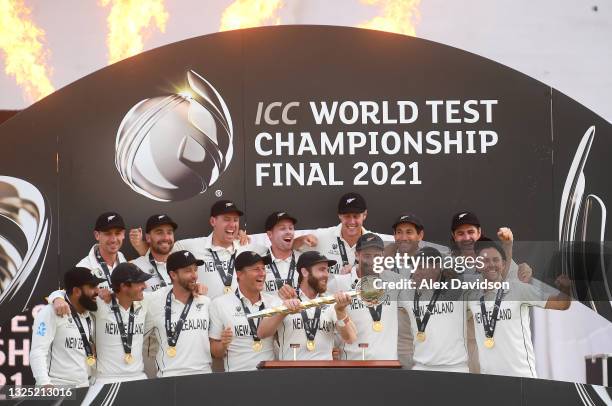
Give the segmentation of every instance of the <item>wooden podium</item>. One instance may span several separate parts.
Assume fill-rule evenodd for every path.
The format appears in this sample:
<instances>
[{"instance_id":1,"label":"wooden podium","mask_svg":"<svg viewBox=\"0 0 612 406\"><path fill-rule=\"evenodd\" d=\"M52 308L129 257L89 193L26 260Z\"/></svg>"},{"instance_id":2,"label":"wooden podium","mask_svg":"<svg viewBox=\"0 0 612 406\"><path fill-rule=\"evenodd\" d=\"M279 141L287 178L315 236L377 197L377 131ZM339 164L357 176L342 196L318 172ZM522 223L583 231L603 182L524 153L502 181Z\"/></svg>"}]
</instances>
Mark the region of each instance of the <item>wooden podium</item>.
<instances>
[{"instance_id":1,"label":"wooden podium","mask_svg":"<svg viewBox=\"0 0 612 406\"><path fill-rule=\"evenodd\" d=\"M262 361L257 366L258 369L278 369L301 368L372 368L401 369L401 364L396 360L383 360L365 361L361 360L355 361L331 360L326 360L296 361L290 360L288 361Z\"/></svg>"}]
</instances>

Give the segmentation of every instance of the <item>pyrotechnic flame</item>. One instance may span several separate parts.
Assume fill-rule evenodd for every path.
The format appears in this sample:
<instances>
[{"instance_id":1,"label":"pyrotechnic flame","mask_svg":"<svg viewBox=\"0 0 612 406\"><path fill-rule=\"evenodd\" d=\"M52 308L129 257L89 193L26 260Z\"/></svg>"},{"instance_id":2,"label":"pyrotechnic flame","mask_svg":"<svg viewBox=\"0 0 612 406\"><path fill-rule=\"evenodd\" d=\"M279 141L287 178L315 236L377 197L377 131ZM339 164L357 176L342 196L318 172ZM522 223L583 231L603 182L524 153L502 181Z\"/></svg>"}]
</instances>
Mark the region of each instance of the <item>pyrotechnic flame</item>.
<instances>
[{"instance_id":1,"label":"pyrotechnic flame","mask_svg":"<svg viewBox=\"0 0 612 406\"><path fill-rule=\"evenodd\" d=\"M111 64L134 55L138 54L143 51L145 39L151 34L152 26L156 26L161 32L165 31L167 21L169 16L165 9L163 0L100 0L100 4L104 7L112 5L107 20L109 32L107 39L107 44L109 51L109 64Z\"/></svg>"},{"instance_id":2,"label":"pyrotechnic flame","mask_svg":"<svg viewBox=\"0 0 612 406\"><path fill-rule=\"evenodd\" d=\"M277 14L278 10L283 6L283 0L236 0L227 7L223 13L219 31L223 31L267 25L276 25L280 24L280 19Z\"/></svg>"},{"instance_id":3,"label":"pyrotechnic flame","mask_svg":"<svg viewBox=\"0 0 612 406\"><path fill-rule=\"evenodd\" d=\"M49 54L43 47L45 33L32 22L30 15L31 11L24 4L23 0L0 0L0 49L4 55L5 63L5 72L9 75L14 77L17 83L23 88L26 99L30 102L34 102L53 92L54 88L49 79L51 70L46 64Z\"/></svg>"},{"instance_id":4,"label":"pyrotechnic flame","mask_svg":"<svg viewBox=\"0 0 612 406\"><path fill-rule=\"evenodd\" d=\"M363 3L371 5L380 5L382 10L380 15L358 26L364 28L379 30L414 36L416 35L415 24L419 16L418 7L421 0L361 0Z\"/></svg>"}]
</instances>

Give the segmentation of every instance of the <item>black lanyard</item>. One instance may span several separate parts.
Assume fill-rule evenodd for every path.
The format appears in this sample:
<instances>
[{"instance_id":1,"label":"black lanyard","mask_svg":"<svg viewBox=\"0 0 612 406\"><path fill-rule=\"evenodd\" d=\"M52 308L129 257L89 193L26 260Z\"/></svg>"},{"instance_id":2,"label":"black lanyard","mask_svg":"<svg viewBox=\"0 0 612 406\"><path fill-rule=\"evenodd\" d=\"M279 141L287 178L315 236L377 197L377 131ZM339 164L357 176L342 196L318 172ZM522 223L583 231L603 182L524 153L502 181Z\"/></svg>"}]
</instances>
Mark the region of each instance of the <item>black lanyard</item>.
<instances>
[{"instance_id":1,"label":"black lanyard","mask_svg":"<svg viewBox=\"0 0 612 406\"><path fill-rule=\"evenodd\" d=\"M499 289L497 292L492 313L490 320L485 306L484 295L480 296L480 302L482 321L486 338L493 338L496 325L497 319L501 302L502 302L504 291L503 289Z\"/></svg>"},{"instance_id":2,"label":"black lanyard","mask_svg":"<svg viewBox=\"0 0 612 406\"><path fill-rule=\"evenodd\" d=\"M172 329L171 322L172 289L167 294L166 300L165 311L165 325L166 335L169 347L175 347L183 327L185 321L192 304L194 298L192 294L185 305L174 330Z\"/></svg>"},{"instance_id":3,"label":"black lanyard","mask_svg":"<svg viewBox=\"0 0 612 406\"><path fill-rule=\"evenodd\" d=\"M250 330L250 334L255 342L261 341L257 334L258 327L261 320L261 318L257 318L257 325L254 319L250 319L247 317L248 322ZM247 316L251 313L249 309L245 304L243 299L240 295L237 288L235 292L236 297L240 300L245 316ZM262 302L258 310L260 311L264 310L265 306L263 302L263 297Z\"/></svg>"},{"instance_id":4,"label":"black lanyard","mask_svg":"<svg viewBox=\"0 0 612 406\"><path fill-rule=\"evenodd\" d=\"M382 303L375 307L377 308L369 307L368 308L368 309L372 318L372 320L376 322L381 320L382 314L383 305Z\"/></svg>"},{"instance_id":5,"label":"black lanyard","mask_svg":"<svg viewBox=\"0 0 612 406\"><path fill-rule=\"evenodd\" d=\"M437 288L439 289L435 289L429 302L421 319L420 305L419 301L421 295L418 290L415 290L414 296L413 307L413 312L416 320L417 326L419 332L424 332L428 323L430 317L436 302L441 293L441 288ZM442 281L443 277L439 280Z\"/></svg>"},{"instance_id":6,"label":"black lanyard","mask_svg":"<svg viewBox=\"0 0 612 406\"><path fill-rule=\"evenodd\" d=\"M100 253L99 248L97 245L94 249L94 251L95 255L98 262L103 271L109 287L112 286L111 278L111 274L109 270L108 266L103 258ZM119 261L119 256L117 256L117 260Z\"/></svg>"},{"instance_id":7,"label":"black lanyard","mask_svg":"<svg viewBox=\"0 0 612 406\"><path fill-rule=\"evenodd\" d=\"M314 317L311 319L308 318L307 311L303 310L300 312L304 327L304 330L308 341L314 342L316 334L320 324L321 307L316 307ZM300 293L298 287L297 292L297 296L301 301Z\"/></svg>"},{"instance_id":8,"label":"black lanyard","mask_svg":"<svg viewBox=\"0 0 612 406\"><path fill-rule=\"evenodd\" d=\"M120 335L125 355L126 354L131 354L133 334L134 334L134 304L132 303L130 307L129 314L128 326L126 330L124 325L119 307L118 301L116 300L115 293L111 295L112 302L111 309L112 309L120 331Z\"/></svg>"},{"instance_id":9,"label":"black lanyard","mask_svg":"<svg viewBox=\"0 0 612 406\"><path fill-rule=\"evenodd\" d=\"M82 323L78 314L76 310L72 304L65 295L65 300L68 304L70 308L73 319L79 331L83 344L84 349L87 357L93 357L93 349L90 341L92 336L91 325L91 320L89 316L85 318L87 323L88 328L89 338L86 334Z\"/></svg>"},{"instance_id":10,"label":"black lanyard","mask_svg":"<svg viewBox=\"0 0 612 406\"><path fill-rule=\"evenodd\" d=\"M270 268L275 278L275 282L278 290L285 284L287 284L293 287L293 283L294 275L296 269L296 265L295 256L294 252L292 250L292 256L286 280L283 280L281 276L277 266L273 260L270 264ZM268 253L271 257L271 252L269 249Z\"/></svg>"},{"instance_id":11,"label":"black lanyard","mask_svg":"<svg viewBox=\"0 0 612 406\"><path fill-rule=\"evenodd\" d=\"M221 278L223 285L227 287L231 286L234 270L234 265L236 253L234 252L231 257L228 264L228 269L227 274L224 269L223 265L217 253L211 249L209 250L213 258L214 265Z\"/></svg>"},{"instance_id":12,"label":"black lanyard","mask_svg":"<svg viewBox=\"0 0 612 406\"><path fill-rule=\"evenodd\" d=\"M155 260L151 252L149 252L149 261L153 267L157 275L160 280L160 286L163 287L167 286L167 284L163 277L162 276L159 271Z\"/></svg>"},{"instance_id":13,"label":"black lanyard","mask_svg":"<svg viewBox=\"0 0 612 406\"><path fill-rule=\"evenodd\" d=\"M343 266L349 265L349 263L346 248L344 244L344 243L340 237L337 237L337 240L340 253L342 260Z\"/></svg>"}]
</instances>

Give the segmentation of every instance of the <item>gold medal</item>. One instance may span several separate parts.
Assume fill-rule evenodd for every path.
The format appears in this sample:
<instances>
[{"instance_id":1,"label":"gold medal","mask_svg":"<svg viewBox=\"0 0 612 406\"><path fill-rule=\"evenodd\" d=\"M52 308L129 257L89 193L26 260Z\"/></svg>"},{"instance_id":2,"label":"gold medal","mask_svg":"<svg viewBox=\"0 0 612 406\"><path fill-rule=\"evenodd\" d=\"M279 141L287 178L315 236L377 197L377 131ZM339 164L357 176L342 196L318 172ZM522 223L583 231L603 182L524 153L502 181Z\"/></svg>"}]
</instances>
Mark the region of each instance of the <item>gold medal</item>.
<instances>
[{"instance_id":1,"label":"gold medal","mask_svg":"<svg viewBox=\"0 0 612 406\"><path fill-rule=\"evenodd\" d=\"M232 289L231 290L231 286L225 286L224 289L224 294L230 293Z\"/></svg>"},{"instance_id":2,"label":"gold medal","mask_svg":"<svg viewBox=\"0 0 612 406\"><path fill-rule=\"evenodd\" d=\"M419 342L424 342L426 340L426 336L425 332L423 332L419 331L418 333L417 331L416 337Z\"/></svg>"},{"instance_id":3,"label":"gold medal","mask_svg":"<svg viewBox=\"0 0 612 406\"><path fill-rule=\"evenodd\" d=\"M310 351L314 351L315 347L315 343L314 340L308 340L306 344L307 350Z\"/></svg>"},{"instance_id":4,"label":"gold medal","mask_svg":"<svg viewBox=\"0 0 612 406\"><path fill-rule=\"evenodd\" d=\"M167 352L166 350L168 356L172 358L176 356L177 353L176 348L177 347L171 346L169 348L168 346Z\"/></svg>"},{"instance_id":5,"label":"gold medal","mask_svg":"<svg viewBox=\"0 0 612 406\"><path fill-rule=\"evenodd\" d=\"M383 325L381 321L374 321L372 327L375 332L381 332L383 329Z\"/></svg>"},{"instance_id":6,"label":"gold medal","mask_svg":"<svg viewBox=\"0 0 612 406\"><path fill-rule=\"evenodd\" d=\"M87 356L86 363L89 366L93 366L95 364L96 360L95 356L91 355L92 356Z\"/></svg>"},{"instance_id":7,"label":"gold medal","mask_svg":"<svg viewBox=\"0 0 612 406\"><path fill-rule=\"evenodd\" d=\"M262 350L262 345L261 341L254 341L252 345L253 350L256 352L258 352Z\"/></svg>"},{"instance_id":8,"label":"gold medal","mask_svg":"<svg viewBox=\"0 0 612 406\"><path fill-rule=\"evenodd\" d=\"M124 355L124 359L125 363L130 364L134 361L133 355L131 353L127 353Z\"/></svg>"},{"instance_id":9,"label":"gold medal","mask_svg":"<svg viewBox=\"0 0 612 406\"><path fill-rule=\"evenodd\" d=\"M486 348L490 349L494 347L495 343L494 338L492 337L487 337L484 343Z\"/></svg>"}]
</instances>

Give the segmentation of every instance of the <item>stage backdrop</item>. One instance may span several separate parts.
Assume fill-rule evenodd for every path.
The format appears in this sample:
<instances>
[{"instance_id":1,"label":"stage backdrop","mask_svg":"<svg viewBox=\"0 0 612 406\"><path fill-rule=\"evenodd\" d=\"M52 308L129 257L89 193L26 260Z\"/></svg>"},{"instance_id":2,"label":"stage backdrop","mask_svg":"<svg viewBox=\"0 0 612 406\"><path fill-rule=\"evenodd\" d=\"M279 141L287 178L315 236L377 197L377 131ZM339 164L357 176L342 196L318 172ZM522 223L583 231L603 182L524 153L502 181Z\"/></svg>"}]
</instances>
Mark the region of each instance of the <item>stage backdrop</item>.
<instances>
[{"instance_id":1,"label":"stage backdrop","mask_svg":"<svg viewBox=\"0 0 612 406\"><path fill-rule=\"evenodd\" d=\"M517 240L538 242L551 248L588 237L598 243L607 239L605 208L612 200L608 155L612 145L612 125L563 94L514 70L471 53L421 39L360 29L323 26L279 26L214 34L161 47L100 70L52 94L1 125L0 194L0 316L5 321L23 311L28 315L21 340L11 344L9 324L2 327L3 379L9 379L20 362L14 353L21 348L26 366L31 310L58 284L63 272L87 254L93 242L92 228L97 215L106 210L120 211L130 227L140 227L151 213L166 212L178 222L177 238L209 234L208 215L210 206L219 199L232 199L246 212L241 225L250 233L262 232L266 215L275 210L289 211L299 219L298 229L310 229L337 224L336 207L339 196L351 190L363 194L368 202L367 229L389 234L394 217L407 210L423 217L428 241L448 242L451 216L462 209L478 213L485 233L494 234L498 226L510 225ZM605 266L593 279L597 289L582 291L584 304L611 320ZM573 266L562 251L560 268L571 275ZM516 254L529 259L533 252L530 244Z\"/></svg>"}]
</instances>

